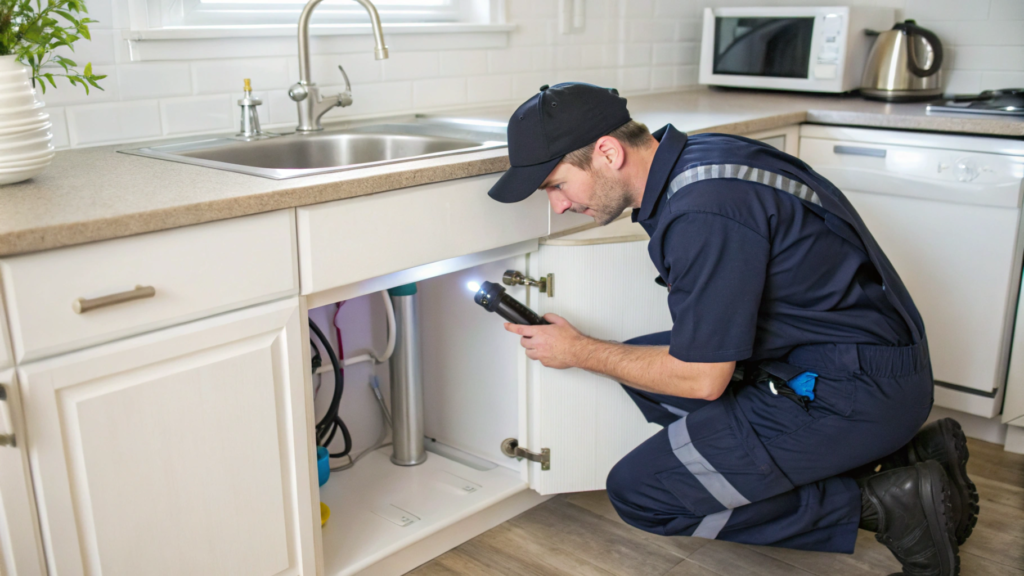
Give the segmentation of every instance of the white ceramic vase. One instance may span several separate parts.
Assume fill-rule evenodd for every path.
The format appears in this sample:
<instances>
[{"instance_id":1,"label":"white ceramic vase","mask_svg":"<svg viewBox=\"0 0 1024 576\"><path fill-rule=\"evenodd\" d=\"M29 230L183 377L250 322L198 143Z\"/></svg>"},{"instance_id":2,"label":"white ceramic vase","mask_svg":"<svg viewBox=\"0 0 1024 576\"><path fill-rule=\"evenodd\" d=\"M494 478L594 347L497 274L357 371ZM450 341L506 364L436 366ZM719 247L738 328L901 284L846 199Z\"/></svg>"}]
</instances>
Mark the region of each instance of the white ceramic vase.
<instances>
[{"instance_id":1,"label":"white ceramic vase","mask_svg":"<svg viewBox=\"0 0 1024 576\"><path fill-rule=\"evenodd\" d=\"M0 56L0 185L24 181L40 173L51 163L54 153L49 115L43 111L44 103L36 99L36 91L32 85L30 68L17 62L14 56Z\"/></svg>"}]
</instances>

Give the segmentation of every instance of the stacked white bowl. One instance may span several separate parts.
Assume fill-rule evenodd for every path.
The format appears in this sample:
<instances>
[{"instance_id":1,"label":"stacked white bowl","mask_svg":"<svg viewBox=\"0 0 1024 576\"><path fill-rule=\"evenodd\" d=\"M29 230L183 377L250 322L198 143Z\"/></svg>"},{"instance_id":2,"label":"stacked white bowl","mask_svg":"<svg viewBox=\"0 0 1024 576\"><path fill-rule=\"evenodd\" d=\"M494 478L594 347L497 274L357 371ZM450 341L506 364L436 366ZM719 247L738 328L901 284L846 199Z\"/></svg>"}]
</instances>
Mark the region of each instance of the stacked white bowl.
<instances>
[{"instance_id":1,"label":"stacked white bowl","mask_svg":"<svg viewBox=\"0 0 1024 576\"><path fill-rule=\"evenodd\" d=\"M44 103L36 100L36 92L31 83L30 69L16 61L14 56L1 56L0 61L0 185L23 181L40 173L50 164L55 153L52 143L51 124L48 114L43 111Z\"/></svg>"}]
</instances>

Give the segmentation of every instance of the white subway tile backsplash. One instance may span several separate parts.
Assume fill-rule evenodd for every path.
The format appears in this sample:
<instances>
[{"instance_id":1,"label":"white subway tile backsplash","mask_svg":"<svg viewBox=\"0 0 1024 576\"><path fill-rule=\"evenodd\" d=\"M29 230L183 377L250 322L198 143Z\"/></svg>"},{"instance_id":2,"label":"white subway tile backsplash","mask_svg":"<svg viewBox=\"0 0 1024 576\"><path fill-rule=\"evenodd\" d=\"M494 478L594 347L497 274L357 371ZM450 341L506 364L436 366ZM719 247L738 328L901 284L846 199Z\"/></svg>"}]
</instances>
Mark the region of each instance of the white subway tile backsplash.
<instances>
[{"instance_id":1,"label":"white subway tile backsplash","mask_svg":"<svg viewBox=\"0 0 1024 576\"><path fill-rule=\"evenodd\" d=\"M569 78L560 78L556 72L532 72L513 75L513 99L524 100L539 91L539 87L543 85L553 85Z\"/></svg>"},{"instance_id":2,"label":"white subway tile backsplash","mask_svg":"<svg viewBox=\"0 0 1024 576\"><path fill-rule=\"evenodd\" d=\"M310 56L310 73L313 82L319 85L343 84L343 78L338 68L339 64L343 67L353 85L357 84L381 82L383 75L383 67L382 62L375 59L371 51L358 52L360 53L316 55ZM289 85L299 81L298 58L288 58L288 77L290 81Z\"/></svg>"},{"instance_id":3,"label":"white subway tile backsplash","mask_svg":"<svg viewBox=\"0 0 1024 576\"><path fill-rule=\"evenodd\" d=\"M87 17L98 22L89 25L91 35L95 37L95 32L102 29L110 29L118 27L119 23L114 20L114 10L112 0L89 0L87 4L88 13Z\"/></svg>"},{"instance_id":4,"label":"white subway tile backsplash","mask_svg":"<svg viewBox=\"0 0 1024 576\"><path fill-rule=\"evenodd\" d=\"M612 54L612 50L607 47L599 45L587 45L581 47L581 68L602 68L608 65L614 58Z\"/></svg>"},{"instance_id":5,"label":"white subway tile backsplash","mask_svg":"<svg viewBox=\"0 0 1024 576\"><path fill-rule=\"evenodd\" d=\"M471 77L467 79L467 98L470 103L479 103L494 102L510 100L512 97L512 79L511 75L489 75Z\"/></svg>"},{"instance_id":6,"label":"white subway tile backsplash","mask_svg":"<svg viewBox=\"0 0 1024 576\"><path fill-rule=\"evenodd\" d=\"M650 64L651 58L651 44L625 44L619 46L619 53L618 64L625 67L640 66Z\"/></svg>"},{"instance_id":7,"label":"white subway tile backsplash","mask_svg":"<svg viewBox=\"0 0 1024 576\"><path fill-rule=\"evenodd\" d=\"M389 82L359 86L353 86L353 105L345 108L335 108L324 117L333 118L337 119L355 115L380 114L413 110L413 83L406 81L401 82ZM331 93L337 90L337 87L331 87Z\"/></svg>"},{"instance_id":8,"label":"white subway tile backsplash","mask_svg":"<svg viewBox=\"0 0 1024 576\"><path fill-rule=\"evenodd\" d=\"M353 84L354 106L328 112L328 121L357 116L413 112L420 108L521 100L535 93L540 85L583 80L632 94L696 86L703 7L738 5L786 6L794 0L585 0L585 28L571 34L559 33L559 0L512 0L506 3L508 20L517 26L512 33L386 34L392 58L376 62L365 35L313 35L311 75L326 95L341 91L343 82L336 66L342 63ZM71 58L82 64L91 60L97 73L110 75L102 83L106 91L86 96L83 89L65 85L42 96L54 112L55 141L74 146L236 128L236 105L244 77L249 77L266 102L259 110L264 124L289 129L296 124L296 105L285 92L299 78L294 37L255 38L227 43L214 39L188 41L165 61L151 60L152 41L128 43L121 38L129 23L128 0L89 0L90 16L102 22L93 26L93 42L79 42ZM947 93L1024 85L1024 0L850 0L845 4L895 7L899 18L913 18L938 33L949 53L944 70Z\"/></svg>"},{"instance_id":9,"label":"white subway tile backsplash","mask_svg":"<svg viewBox=\"0 0 1024 576\"><path fill-rule=\"evenodd\" d=\"M662 18L698 18L702 11L703 4L676 0L657 0L655 7L655 16Z\"/></svg>"},{"instance_id":10,"label":"white subway tile backsplash","mask_svg":"<svg viewBox=\"0 0 1024 576\"><path fill-rule=\"evenodd\" d=\"M1016 20L988 20L984 21L965 21L948 23L950 27L955 27L955 36L954 43L958 46L1019 46L1024 44L1024 21ZM1024 5L1024 0L1020 0L1020 4Z\"/></svg>"},{"instance_id":11,"label":"white subway tile backsplash","mask_svg":"<svg viewBox=\"0 0 1024 576\"><path fill-rule=\"evenodd\" d=\"M243 59L198 61L192 63L193 93L198 94L209 94L230 93L242 90L244 78L250 78L254 89L260 91L278 88L286 88L298 79L290 79L288 68L288 58L275 58Z\"/></svg>"},{"instance_id":12,"label":"white subway tile backsplash","mask_svg":"<svg viewBox=\"0 0 1024 576\"><path fill-rule=\"evenodd\" d=\"M632 94L649 91L651 84L651 70L648 66L637 67L621 68L618 72L617 88L624 94Z\"/></svg>"},{"instance_id":13,"label":"white subway tile backsplash","mask_svg":"<svg viewBox=\"0 0 1024 576\"><path fill-rule=\"evenodd\" d=\"M66 108L67 122L71 146L77 146L128 141L161 136L161 130L159 106L157 100L146 101L107 103L90 105L72 106Z\"/></svg>"},{"instance_id":14,"label":"white subway tile backsplash","mask_svg":"<svg viewBox=\"0 0 1024 576\"><path fill-rule=\"evenodd\" d=\"M944 92L947 94L962 94L975 93L980 92L981 72L961 70L943 70L944 78Z\"/></svg>"},{"instance_id":15,"label":"white subway tile backsplash","mask_svg":"<svg viewBox=\"0 0 1024 576\"><path fill-rule=\"evenodd\" d=\"M161 115L164 133L170 135L200 132L223 131L231 129L233 125L232 113L234 112L230 95L205 96L164 99L160 101Z\"/></svg>"},{"instance_id":16,"label":"white subway tile backsplash","mask_svg":"<svg viewBox=\"0 0 1024 576\"><path fill-rule=\"evenodd\" d=\"M568 45L566 46L560 46L555 49L553 67L563 70L574 69L578 69L583 67L583 53L584 47L575 45Z\"/></svg>"},{"instance_id":17,"label":"white subway tile backsplash","mask_svg":"<svg viewBox=\"0 0 1024 576\"><path fill-rule=\"evenodd\" d=\"M676 67L672 66L662 66L660 67L655 67L651 69L651 89L655 91L666 90L671 89L675 87L675 73Z\"/></svg>"},{"instance_id":18,"label":"white subway tile backsplash","mask_svg":"<svg viewBox=\"0 0 1024 576\"><path fill-rule=\"evenodd\" d=\"M1011 88L1019 88L1024 86L1024 72L981 72L980 90L987 90Z\"/></svg>"},{"instance_id":19,"label":"white subway tile backsplash","mask_svg":"<svg viewBox=\"0 0 1024 576\"><path fill-rule=\"evenodd\" d=\"M699 41L701 37L703 22L702 20L681 20L676 25L676 39L682 41Z\"/></svg>"},{"instance_id":20,"label":"white subway tile backsplash","mask_svg":"<svg viewBox=\"0 0 1024 576\"><path fill-rule=\"evenodd\" d=\"M663 65L682 64L684 59L684 54L683 45L679 43L664 43L660 44L654 44L652 62L653 65Z\"/></svg>"},{"instance_id":21,"label":"white subway tile backsplash","mask_svg":"<svg viewBox=\"0 0 1024 576\"><path fill-rule=\"evenodd\" d=\"M989 16L990 20L1024 20L1024 3L1020 0L991 0L990 11Z\"/></svg>"},{"instance_id":22,"label":"white subway tile backsplash","mask_svg":"<svg viewBox=\"0 0 1024 576\"><path fill-rule=\"evenodd\" d=\"M432 108L466 103L467 99L466 78L440 78L436 79L417 80L413 84L413 105L417 108Z\"/></svg>"},{"instance_id":23,"label":"white subway tile backsplash","mask_svg":"<svg viewBox=\"0 0 1024 576\"><path fill-rule=\"evenodd\" d=\"M906 0L905 13L906 18L925 20L984 20L988 18L989 6L989 0Z\"/></svg>"},{"instance_id":24,"label":"white subway tile backsplash","mask_svg":"<svg viewBox=\"0 0 1024 576\"><path fill-rule=\"evenodd\" d=\"M119 41L121 32L110 29L91 30L91 40L81 39L74 43L74 51L67 47L60 47L54 50L54 54L60 55L74 61L82 68L88 63L92 63L94 67L98 65L115 63L115 38Z\"/></svg>"},{"instance_id":25,"label":"white subway tile backsplash","mask_svg":"<svg viewBox=\"0 0 1024 576\"><path fill-rule=\"evenodd\" d=\"M675 83L678 88L697 85L698 81L698 67L694 65L676 67Z\"/></svg>"},{"instance_id":26,"label":"white subway tile backsplash","mask_svg":"<svg viewBox=\"0 0 1024 576\"><path fill-rule=\"evenodd\" d=\"M388 60L383 61L383 78L388 81L401 80L409 80L425 78L433 78L439 75L439 54L433 51L417 52L398 52L392 51Z\"/></svg>"},{"instance_id":27,"label":"white subway tile backsplash","mask_svg":"<svg viewBox=\"0 0 1024 576\"><path fill-rule=\"evenodd\" d=\"M957 46L953 54L953 60L951 68L965 70L1012 71L1024 71L1024 45L1019 46Z\"/></svg>"},{"instance_id":28,"label":"white subway tile backsplash","mask_svg":"<svg viewBox=\"0 0 1024 576\"><path fill-rule=\"evenodd\" d=\"M446 51L440 53L440 75L445 76L476 76L487 73L488 69L488 61L486 52L477 50L468 51Z\"/></svg>"},{"instance_id":29,"label":"white subway tile backsplash","mask_svg":"<svg viewBox=\"0 0 1024 576\"><path fill-rule=\"evenodd\" d=\"M64 108L45 108L46 112L49 114L52 125L51 130L53 137L52 143L54 147L60 149L67 148L70 144L65 113Z\"/></svg>"},{"instance_id":30,"label":"white subway tile backsplash","mask_svg":"<svg viewBox=\"0 0 1024 576\"><path fill-rule=\"evenodd\" d=\"M93 66L93 73L99 75L106 75L107 77L97 82L103 90L90 87L88 95L82 85L72 86L65 78L55 77L57 89L47 84L48 90L40 97L47 105L56 106L70 104L79 104L105 102L119 100L116 72L116 67L111 65Z\"/></svg>"},{"instance_id":31,"label":"white subway tile backsplash","mask_svg":"<svg viewBox=\"0 0 1024 576\"><path fill-rule=\"evenodd\" d=\"M532 59L533 55L532 48L526 47L515 47L502 50L488 50L488 69L490 73L503 73L522 72L529 71L532 64Z\"/></svg>"},{"instance_id":32,"label":"white subway tile backsplash","mask_svg":"<svg viewBox=\"0 0 1024 576\"><path fill-rule=\"evenodd\" d=\"M186 63L137 63L117 66L117 78L121 99L128 100L180 96L192 94L190 66Z\"/></svg>"}]
</instances>

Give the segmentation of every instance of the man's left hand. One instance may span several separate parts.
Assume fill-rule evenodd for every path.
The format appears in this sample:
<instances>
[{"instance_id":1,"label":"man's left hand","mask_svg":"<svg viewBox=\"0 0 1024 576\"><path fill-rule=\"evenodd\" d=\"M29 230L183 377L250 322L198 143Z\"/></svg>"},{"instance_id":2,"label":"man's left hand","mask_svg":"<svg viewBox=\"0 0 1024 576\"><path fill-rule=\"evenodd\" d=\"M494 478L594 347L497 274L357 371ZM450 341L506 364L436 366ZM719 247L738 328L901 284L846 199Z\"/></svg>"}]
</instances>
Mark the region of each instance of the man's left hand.
<instances>
[{"instance_id":1,"label":"man's left hand","mask_svg":"<svg viewBox=\"0 0 1024 576\"><path fill-rule=\"evenodd\" d=\"M565 319L557 315L548 313L544 317L551 325L520 325L506 322L504 326L507 331L523 336L520 343L526 350L527 356L531 359L540 361L546 367L562 369L578 366L580 357L586 353L586 345L592 340L581 333Z\"/></svg>"}]
</instances>

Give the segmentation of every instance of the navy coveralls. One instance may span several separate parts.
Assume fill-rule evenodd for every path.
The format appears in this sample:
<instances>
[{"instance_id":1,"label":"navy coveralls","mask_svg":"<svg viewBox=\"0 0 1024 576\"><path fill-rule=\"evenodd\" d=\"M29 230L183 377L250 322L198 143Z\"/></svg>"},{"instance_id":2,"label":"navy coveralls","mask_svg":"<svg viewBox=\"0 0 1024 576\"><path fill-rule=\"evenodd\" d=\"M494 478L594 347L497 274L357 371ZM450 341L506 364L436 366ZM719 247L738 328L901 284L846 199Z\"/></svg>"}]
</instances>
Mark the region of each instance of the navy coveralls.
<instances>
[{"instance_id":1,"label":"navy coveralls","mask_svg":"<svg viewBox=\"0 0 1024 576\"><path fill-rule=\"evenodd\" d=\"M707 401L660 395L624 387L648 420L666 427L624 457L611 471L607 483L609 497L624 521L655 534L700 536L753 544L852 553L861 511L860 488L845 473L890 454L906 444L924 422L931 408L933 385L923 323L903 283L842 192L801 161L755 140L718 134L687 136L669 125L653 135L660 141L648 178L641 208L632 215L650 234L649 254L668 288L673 330L632 340L631 344L669 346L670 355L688 362L736 362L747 371L759 367L786 381L806 370L818 374L813 399L806 409L790 399L774 393L766 382L733 381L718 400Z\"/></svg>"}]
</instances>

